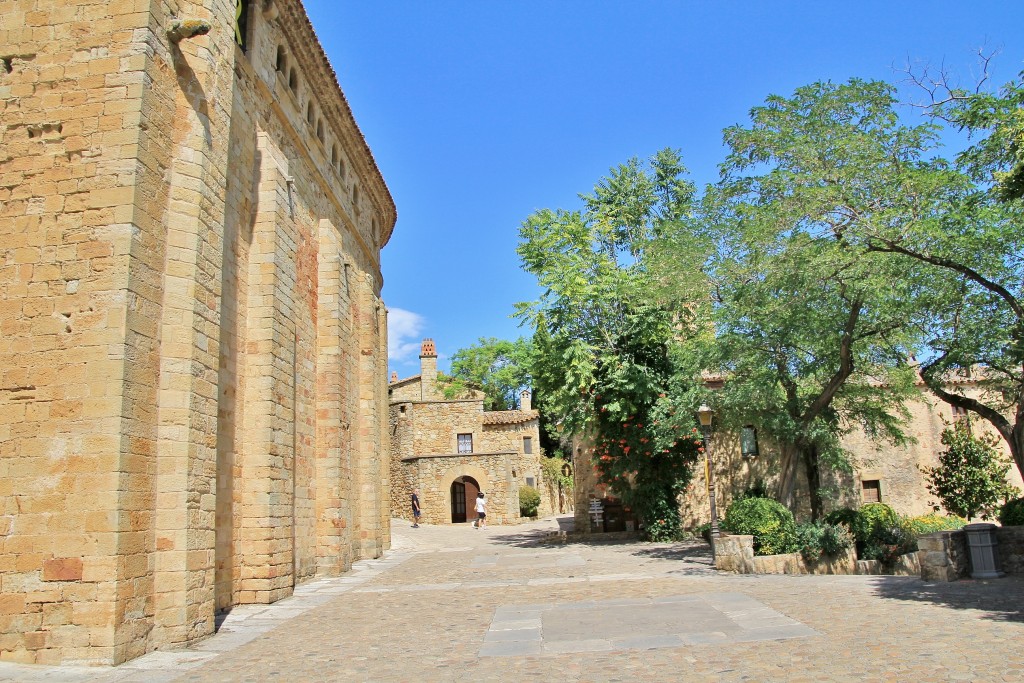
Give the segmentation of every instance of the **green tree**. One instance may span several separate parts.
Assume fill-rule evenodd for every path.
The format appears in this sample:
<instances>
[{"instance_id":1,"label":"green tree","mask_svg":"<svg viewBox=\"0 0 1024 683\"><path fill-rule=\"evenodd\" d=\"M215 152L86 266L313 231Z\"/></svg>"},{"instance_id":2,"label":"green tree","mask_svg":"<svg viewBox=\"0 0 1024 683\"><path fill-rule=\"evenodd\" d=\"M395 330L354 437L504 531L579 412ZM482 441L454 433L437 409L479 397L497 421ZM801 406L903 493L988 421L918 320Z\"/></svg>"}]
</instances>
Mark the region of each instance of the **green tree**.
<instances>
[{"instance_id":1,"label":"green tree","mask_svg":"<svg viewBox=\"0 0 1024 683\"><path fill-rule=\"evenodd\" d=\"M973 91L949 85L945 72L935 76L925 73L918 76L910 72L911 79L928 92L930 100L926 106L930 114L969 134L976 141L958 155L957 162L979 183L987 187L998 200L1007 201L1024 198L1024 72L995 90L987 90L991 57L980 54L983 75Z\"/></svg>"},{"instance_id":2,"label":"green tree","mask_svg":"<svg viewBox=\"0 0 1024 683\"><path fill-rule=\"evenodd\" d=\"M938 498L943 508L952 514L970 519L980 514L984 520L998 513L1003 502L1012 498L1019 492L1007 483L1006 476L1012 464L997 451L998 438L986 435L974 437L966 420L944 429L941 439L946 448L939 456L939 465L923 469L928 478L927 489ZM940 510L937 504L933 509Z\"/></svg>"},{"instance_id":3,"label":"green tree","mask_svg":"<svg viewBox=\"0 0 1024 683\"><path fill-rule=\"evenodd\" d=\"M486 410L514 410L517 406L520 393L530 388L532 382L531 369L532 346L529 340L521 338L511 341L492 338L479 338L478 344L454 352L451 360L450 373L439 375L438 382L446 398L450 399L469 396L475 391L483 392Z\"/></svg>"},{"instance_id":4,"label":"green tree","mask_svg":"<svg viewBox=\"0 0 1024 683\"><path fill-rule=\"evenodd\" d=\"M543 292L538 301L519 305L517 315L535 330L533 370L539 405L566 435L584 436L593 441L595 462L601 481L639 513L651 538L669 538L679 531L678 497L689 481L697 447L690 437L692 415L677 412L667 399L667 388L675 375L670 348L679 333L677 321L686 312L652 303L647 251L653 239L689 217L694 187L682 177L685 172L677 152L664 150L656 154L646 167L635 159L613 169L583 200L583 211L542 210L533 214L521 225L518 252L526 270L536 276Z\"/></svg>"},{"instance_id":5,"label":"green tree","mask_svg":"<svg viewBox=\"0 0 1024 683\"><path fill-rule=\"evenodd\" d=\"M689 373L717 370L727 378L720 393L702 398L716 403L725 426L753 422L783 445L779 498L790 504L798 464L802 464L810 488L812 516L817 520L824 510L822 467L847 468L839 438L846 432L857 428L897 444L907 439L901 427L907 416L902 404L913 389L913 370L907 364L916 344L913 293L922 286L919 270L859 247L849 236L877 225L902 225L914 219L917 204L936 203L934 187L944 168L921 159L935 144L935 125L908 127L899 124L892 88L884 83L852 80L845 84L817 83L797 89L791 97L773 96L752 111L750 124L725 129L729 151L719 183L707 192L703 218L695 232L689 224L665 241L658 268L675 293L688 287L708 293L706 315L714 321L713 332L689 347Z\"/></svg>"},{"instance_id":6,"label":"green tree","mask_svg":"<svg viewBox=\"0 0 1024 683\"><path fill-rule=\"evenodd\" d=\"M927 317L928 340L922 351L922 377L932 392L951 405L970 411L987 420L1007 443L1018 471L1024 475L1024 228L1024 83L1021 76L990 93L980 86L973 92L947 86L944 75L933 79L926 74L915 79L931 93L930 111L936 118L968 132L975 142L956 157L957 169L949 169L936 181L942 183L946 198L939 209L927 205L909 223L874 226L857 236L870 251L889 254L900 262L928 268L928 285L915 297ZM968 392L963 384L952 381L970 377L976 381L981 393Z\"/></svg>"}]
</instances>

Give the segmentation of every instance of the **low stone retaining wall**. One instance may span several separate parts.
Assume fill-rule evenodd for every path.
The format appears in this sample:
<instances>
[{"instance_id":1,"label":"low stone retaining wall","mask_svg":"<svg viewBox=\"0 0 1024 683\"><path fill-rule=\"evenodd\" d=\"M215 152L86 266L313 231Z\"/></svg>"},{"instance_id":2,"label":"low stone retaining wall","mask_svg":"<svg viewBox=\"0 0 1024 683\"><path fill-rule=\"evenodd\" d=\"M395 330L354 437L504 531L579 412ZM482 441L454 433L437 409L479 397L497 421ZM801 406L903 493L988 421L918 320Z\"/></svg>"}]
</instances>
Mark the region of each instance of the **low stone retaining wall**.
<instances>
[{"instance_id":1,"label":"low stone retaining wall","mask_svg":"<svg viewBox=\"0 0 1024 683\"><path fill-rule=\"evenodd\" d=\"M881 563L874 561L858 561L852 548L837 556L825 558L816 562L807 563L800 553L760 556L754 555L753 536L747 535L723 535L717 540L715 563L717 569L743 574L830 574L834 575L879 574L883 573ZM917 576L920 572L917 554L913 553L902 556L897 562L893 574Z\"/></svg>"},{"instance_id":2,"label":"low stone retaining wall","mask_svg":"<svg viewBox=\"0 0 1024 683\"><path fill-rule=\"evenodd\" d=\"M1008 574L1019 575L1024 575L1024 526L1007 526L997 528L996 535L1000 565L1001 570Z\"/></svg>"},{"instance_id":3,"label":"low stone retaining wall","mask_svg":"<svg viewBox=\"0 0 1024 683\"><path fill-rule=\"evenodd\" d=\"M926 581L950 582L967 575L969 563L966 542L966 533L960 530L936 532L922 537L918 539L919 557L921 568L921 578Z\"/></svg>"},{"instance_id":4,"label":"low stone retaining wall","mask_svg":"<svg viewBox=\"0 0 1024 683\"><path fill-rule=\"evenodd\" d=\"M919 538L921 570L921 578L927 581L939 581L946 582L968 577L971 571L966 535L963 530L938 532ZM996 527L995 533L1000 570L1007 574L1024 575L1024 526Z\"/></svg>"}]
</instances>

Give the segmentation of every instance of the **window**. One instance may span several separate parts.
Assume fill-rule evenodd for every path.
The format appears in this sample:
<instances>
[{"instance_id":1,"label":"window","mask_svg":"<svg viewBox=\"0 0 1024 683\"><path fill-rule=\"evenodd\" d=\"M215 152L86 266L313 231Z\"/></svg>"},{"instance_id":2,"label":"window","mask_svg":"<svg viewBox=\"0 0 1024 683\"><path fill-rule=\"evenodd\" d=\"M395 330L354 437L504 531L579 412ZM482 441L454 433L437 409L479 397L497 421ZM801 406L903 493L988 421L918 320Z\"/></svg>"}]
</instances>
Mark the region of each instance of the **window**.
<instances>
[{"instance_id":1,"label":"window","mask_svg":"<svg viewBox=\"0 0 1024 683\"><path fill-rule=\"evenodd\" d=\"M523 437L523 450L524 454L533 454L532 445L532 437L528 436Z\"/></svg>"},{"instance_id":2,"label":"window","mask_svg":"<svg viewBox=\"0 0 1024 683\"><path fill-rule=\"evenodd\" d=\"M308 103L306 115L307 123L312 126L314 122L315 113L314 108L312 101Z\"/></svg>"},{"instance_id":3,"label":"window","mask_svg":"<svg viewBox=\"0 0 1024 683\"><path fill-rule=\"evenodd\" d=\"M289 71L289 76L288 80L289 88L293 93L297 95L298 91L298 77L296 71L293 66Z\"/></svg>"},{"instance_id":4,"label":"window","mask_svg":"<svg viewBox=\"0 0 1024 683\"><path fill-rule=\"evenodd\" d=\"M316 123L316 135L318 140L322 143L324 142L324 129L322 120L318 119Z\"/></svg>"},{"instance_id":5,"label":"window","mask_svg":"<svg viewBox=\"0 0 1024 683\"><path fill-rule=\"evenodd\" d=\"M742 428L740 440L741 448L741 452L744 457L756 457L759 453L758 449L757 434L756 429L751 425L747 425Z\"/></svg>"},{"instance_id":6,"label":"window","mask_svg":"<svg viewBox=\"0 0 1024 683\"><path fill-rule=\"evenodd\" d=\"M969 412L964 408L956 405L952 406L952 412L954 420L958 421L966 418Z\"/></svg>"},{"instance_id":7,"label":"window","mask_svg":"<svg viewBox=\"0 0 1024 683\"><path fill-rule=\"evenodd\" d=\"M282 46L278 46L277 49L276 66L276 70L282 74L286 73L287 60L285 48Z\"/></svg>"},{"instance_id":8,"label":"window","mask_svg":"<svg viewBox=\"0 0 1024 683\"><path fill-rule=\"evenodd\" d=\"M458 453L462 454L467 453L473 453L472 433L457 434L458 449Z\"/></svg>"},{"instance_id":9,"label":"window","mask_svg":"<svg viewBox=\"0 0 1024 683\"><path fill-rule=\"evenodd\" d=\"M533 477L528 477L530 476L526 477L526 485L532 487L536 486L535 485L535 478Z\"/></svg>"},{"instance_id":10,"label":"window","mask_svg":"<svg viewBox=\"0 0 1024 683\"><path fill-rule=\"evenodd\" d=\"M880 485L880 480L862 480L862 497L863 503L881 502Z\"/></svg>"}]
</instances>

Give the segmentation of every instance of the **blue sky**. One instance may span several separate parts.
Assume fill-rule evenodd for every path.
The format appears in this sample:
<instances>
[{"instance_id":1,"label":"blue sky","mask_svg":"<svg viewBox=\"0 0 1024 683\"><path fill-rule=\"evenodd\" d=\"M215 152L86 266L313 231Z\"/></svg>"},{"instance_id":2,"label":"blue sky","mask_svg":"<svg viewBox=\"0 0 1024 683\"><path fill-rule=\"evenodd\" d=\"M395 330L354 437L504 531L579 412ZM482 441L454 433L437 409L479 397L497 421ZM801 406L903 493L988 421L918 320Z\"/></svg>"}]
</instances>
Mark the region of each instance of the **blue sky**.
<instances>
[{"instance_id":1,"label":"blue sky","mask_svg":"<svg viewBox=\"0 0 1024 683\"><path fill-rule=\"evenodd\" d=\"M678 148L699 185L715 180L722 156L721 129L747 120L747 112L771 94L790 94L796 87L819 80L843 81L851 77L905 80L894 68L946 65L964 85L973 84L977 49L1000 50L992 69L998 84L1024 69L1024 1L822 2L512 1L502 2L435 0L399 1L305 0L306 8L397 205L399 218L392 239L383 251L384 299L389 309L390 366L404 377L418 372L419 340L434 338L445 370L447 356L483 337L514 338L528 333L511 318L514 302L532 300L539 294L532 276L522 272L515 252L520 222L540 208L577 208L578 198L614 165L634 156L645 158L664 146Z\"/></svg>"}]
</instances>

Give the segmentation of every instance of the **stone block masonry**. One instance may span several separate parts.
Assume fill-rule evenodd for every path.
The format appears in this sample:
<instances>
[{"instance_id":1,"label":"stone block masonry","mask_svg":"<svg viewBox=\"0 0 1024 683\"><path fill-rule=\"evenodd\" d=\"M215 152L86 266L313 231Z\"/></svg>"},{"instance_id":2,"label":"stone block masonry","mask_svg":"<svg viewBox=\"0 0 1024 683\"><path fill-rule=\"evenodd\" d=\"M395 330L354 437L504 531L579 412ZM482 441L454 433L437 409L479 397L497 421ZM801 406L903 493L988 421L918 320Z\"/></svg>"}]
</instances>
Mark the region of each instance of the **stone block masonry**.
<instances>
[{"instance_id":1,"label":"stone block masonry","mask_svg":"<svg viewBox=\"0 0 1024 683\"><path fill-rule=\"evenodd\" d=\"M238 604L274 602L312 576L344 573L355 559L377 557L389 545L385 318L379 255L397 219L393 201L298 0L134 0L102 3L61 0L0 0L0 505L0 659L29 663L119 663L157 648L177 647L212 633L217 612ZM205 35L169 30L180 19L211 28Z\"/></svg>"}]
</instances>

